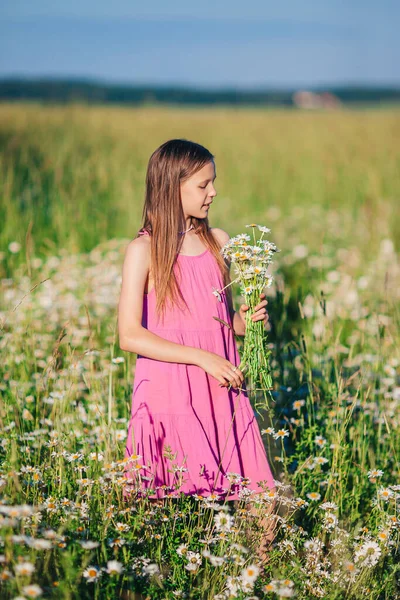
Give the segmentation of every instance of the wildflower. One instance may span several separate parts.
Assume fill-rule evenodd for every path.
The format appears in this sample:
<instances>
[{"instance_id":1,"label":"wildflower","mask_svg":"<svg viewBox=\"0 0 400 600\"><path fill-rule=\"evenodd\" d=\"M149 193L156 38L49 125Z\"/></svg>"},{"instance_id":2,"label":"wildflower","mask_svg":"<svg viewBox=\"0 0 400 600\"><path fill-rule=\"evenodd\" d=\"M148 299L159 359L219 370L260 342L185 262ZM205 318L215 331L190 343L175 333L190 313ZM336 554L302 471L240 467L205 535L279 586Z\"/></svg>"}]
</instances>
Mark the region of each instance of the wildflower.
<instances>
[{"instance_id":1,"label":"wildflower","mask_svg":"<svg viewBox=\"0 0 400 600\"><path fill-rule=\"evenodd\" d=\"M379 541L383 542L383 544L386 544L389 540L389 536L387 531L383 531L383 530L379 532L378 532L377 536Z\"/></svg>"},{"instance_id":2,"label":"wildflower","mask_svg":"<svg viewBox=\"0 0 400 600\"><path fill-rule=\"evenodd\" d=\"M267 283L265 287L267 288L271 287L272 283L274 280L275 279L271 276L267 278Z\"/></svg>"},{"instance_id":3,"label":"wildflower","mask_svg":"<svg viewBox=\"0 0 400 600\"><path fill-rule=\"evenodd\" d=\"M269 427L265 429L263 429L261 430L261 434L275 435L275 429L273 427Z\"/></svg>"},{"instance_id":4,"label":"wildflower","mask_svg":"<svg viewBox=\"0 0 400 600\"><path fill-rule=\"evenodd\" d=\"M21 244L19 242L13 241L15 242L11 242L8 246L8 248L11 253L15 254L19 252L21 248Z\"/></svg>"},{"instance_id":5,"label":"wildflower","mask_svg":"<svg viewBox=\"0 0 400 600\"><path fill-rule=\"evenodd\" d=\"M337 510L338 508L338 506L333 502L323 502L325 503L321 504L319 508L323 510Z\"/></svg>"},{"instance_id":6,"label":"wildflower","mask_svg":"<svg viewBox=\"0 0 400 600\"><path fill-rule=\"evenodd\" d=\"M119 364L125 362L125 358L121 356L120 357L116 357L112 359L112 362L115 364Z\"/></svg>"},{"instance_id":7,"label":"wildflower","mask_svg":"<svg viewBox=\"0 0 400 600\"><path fill-rule=\"evenodd\" d=\"M227 472L229 473L226 473L226 477L230 483L237 484L242 480L242 476L240 474L231 472Z\"/></svg>"},{"instance_id":8,"label":"wildflower","mask_svg":"<svg viewBox=\"0 0 400 600\"><path fill-rule=\"evenodd\" d=\"M23 563L16 564L15 567L15 572L19 575L30 575L35 571L35 567L33 563L29 562L21 562Z\"/></svg>"},{"instance_id":9,"label":"wildflower","mask_svg":"<svg viewBox=\"0 0 400 600\"><path fill-rule=\"evenodd\" d=\"M345 560L343 564L344 568L345 571L351 573L352 573L358 570L357 569L354 563L349 561Z\"/></svg>"},{"instance_id":10,"label":"wildflower","mask_svg":"<svg viewBox=\"0 0 400 600\"><path fill-rule=\"evenodd\" d=\"M177 554L181 556L186 556L188 551L188 548L186 544L181 544L176 550Z\"/></svg>"},{"instance_id":11,"label":"wildflower","mask_svg":"<svg viewBox=\"0 0 400 600\"><path fill-rule=\"evenodd\" d=\"M114 547L120 547L125 544L125 540L121 538L114 538L116 539L111 539L109 542L109 546Z\"/></svg>"},{"instance_id":12,"label":"wildflower","mask_svg":"<svg viewBox=\"0 0 400 600\"><path fill-rule=\"evenodd\" d=\"M376 483L377 479L378 478L382 477L383 473L384 473L382 470L378 469L375 469L368 471L367 475L371 483Z\"/></svg>"},{"instance_id":13,"label":"wildflower","mask_svg":"<svg viewBox=\"0 0 400 600\"><path fill-rule=\"evenodd\" d=\"M142 569L142 573L145 575L149 575L150 576L155 575L159 573L159 568L157 564L155 563L151 563L143 565Z\"/></svg>"},{"instance_id":14,"label":"wildflower","mask_svg":"<svg viewBox=\"0 0 400 600\"><path fill-rule=\"evenodd\" d=\"M210 562L212 566L217 567L217 566L221 566L226 562L225 558L217 556L210 554L208 557Z\"/></svg>"},{"instance_id":15,"label":"wildflower","mask_svg":"<svg viewBox=\"0 0 400 600\"><path fill-rule=\"evenodd\" d=\"M0 513L7 515L9 517L17 517L15 518L27 517L33 515L36 507L24 504L18 506L16 505L12 506L0 505Z\"/></svg>"},{"instance_id":16,"label":"wildflower","mask_svg":"<svg viewBox=\"0 0 400 600\"><path fill-rule=\"evenodd\" d=\"M49 550L53 548L53 544L50 540L38 539L32 539L27 542L27 544L32 548L38 550Z\"/></svg>"},{"instance_id":17,"label":"wildflower","mask_svg":"<svg viewBox=\"0 0 400 600\"><path fill-rule=\"evenodd\" d=\"M211 493L207 496L207 499L216 500L220 500L220 496L217 493L213 492Z\"/></svg>"},{"instance_id":18,"label":"wildflower","mask_svg":"<svg viewBox=\"0 0 400 600\"><path fill-rule=\"evenodd\" d=\"M215 515L214 516L214 520L215 526L218 531L230 531L232 527L234 521L234 517L221 511Z\"/></svg>"},{"instance_id":19,"label":"wildflower","mask_svg":"<svg viewBox=\"0 0 400 600\"><path fill-rule=\"evenodd\" d=\"M242 583L239 577L229 576L227 576L226 581L226 585L229 592L229 596L227 597L237 597L238 593L241 591L242 587Z\"/></svg>"},{"instance_id":20,"label":"wildflower","mask_svg":"<svg viewBox=\"0 0 400 600\"><path fill-rule=\"evenodd\" d=\"M84 549L86 549L90 550L95 548L99 546L100 545L99 542L95 541L88 540L86 541L79 541L79 542Z\"/></svg>"},{"instance_id":21,"label":"wildflower","mask_svg":"<svg viewBox=\"0 0 400 600\"><path fill-rule=\"evenodd\" d=\"M92 460L95 460L100 462L104 460L104 455L100 453L96 452L92 452L89 454L89 458Z\"/></svg>"},{"instance_id":22,"label":"wildflower","mask_svg":"<svg viewBox=\"0 0 400 600\"><path fill-rule=\"evenodd\" d=\"M100 569L94 566L88 566L83 573L83 577L85 577L86 578L88 582L93 582L100 578L101 573Z\"/></svg>"},{"instance_id":23,"label":"wildflower","mask_svg":"<svg viewBox=\"0 0 400 600\"><path fill-rule=\"evenodd\" d=\"M278 545L280 549L284 552L286 551L291 555L296 555L296 550L293 542L289 540L282 540Z\"/></svg>"},{"instance_id":24,"label":"wildflower","mask_svg":"<svg viewBox=\"0 0 400 600\"><path fill-rule=\"evenodd\" d=\"M361 563L361 566L366 567L372 567L376 565L382 552L381 548L379 546L376 542L369 540L362 545L360 549L356 551L355 556L355 563Z\"/></svg>"},{"instance_id":25,"label":"wildflower","mask_svg":"<svg viewBox=\"0 0 400 600\"><path fill-rule=\"evenodd\" d=\"M284 437L288 437L289 435L289 431L285 429L280 429L273 435L274 439L279 439L279 438L283 439Z\"/></svg>"},{"instance_id":26,"label":"wildflower","mask_svg":"<svg viewBox=\"0 0 400 600\"><path fill-rule=\"evenodd\" d=\"M250 293L254 290L254 286L250 285L244 287L244 292L247 296L247 294L252 294Z\"/></svg>"},{"instance_id":27,"label":"wildflower","mask_svg":"<svg viewBox=\"0 0 400 600\"><path fill-rule=\"evenodd\" d=\"M332 531L338 523L338 520L335 514L330 512L327 512L324 516L324 528L329 531Z\"/></svg>"},{"instance_id":28,"label":"wildflower","mask_svg":"<svg viewBox=\"0 0 400 600\"><path fill-rule=\"evenodd\" d=\"M42 589L39 585L35 584L25 586L22 588L22 592L26 597L31 598L37 598L43 594L43 590Z\"/></svg>"},{"instance_id":29,"label":"wildflower","mask_svg":"<svg viewBox=\"0 0 400 600\"><path fill-rule=\"evenodd\" d=\"M322 465L327 463L328 461L328 459L322 456L318 456L314 458L314 464Z\"/></svg>"},{"instance_id":30,"label":"wildflower","mask_svg":"<svg viewBox=\"0 0 400 600\"><path fill-rule=\"evenodd\" d=\"M319 500L321 498L321 494L317 492L311 492L307 494L307 497L311 500Z\"/></svg>"},{"instance_id":31,"label":"wildflower","mask_svg":"<svg viewBox=\"0 0 400 600\"><path fill-rule=\"evenodd\" d=\"M137 454L133 454L126 460L129 461L136 461L142 458L142 456Z\"/></svg>"},{"instance_id":32,"label":"wildflower","mask_svg":"<svg viewBox=\"0 0 400 600\"><path fill-rule=\"evenodd\" d=\"M203 501L205 500L205 496L204 498L202 495L195 493L192 497L197 500L202 502Z\"/></svg>"},{"instance_id":33,"label":"wildflower","mask_svg":"<svg viewBox=\"0 0 400 600\"><path fill-rule=\"evenodd\" d=\"M314 442L315 440L315 444L321 447L323 447L325 446L327 442L325 438L322 437L324 436L316 436Z\"/></svg>"},{"instance_id":34,"label":"wildflower","mask_svg":"<svg viewBox=\"0 0 400 600\"><path fill-rule=\"evenodd\" d=\"M24 408L22 412L22 417L23 419L28 421L32 421L34 418L31 412L26 408Z\"/></svg>"},{"instance_id":35,"label":"wildflower","mask_svg":"<svg viewBox=\"0 0 400 600\"><path fill-rule=\"evenodd\" d=\"M294 500L296 506L301 507L299 508L304 508L309 505L309 503L303 499L299 497Z\"/></svg>"},{"instance_id":36,"label":"wildflower","mask_svg":"<svg viewBox=\"0 0 400 600\"><path fill-rule=\"evenodd\" d=\"M268 502L272 502L272 500L276 499L278 495L277 491L273 489L272 490L270 489L263 494L262 498ZM260 483L262 483L261 481Z\"/></svg>"},{"instance_id":37,"label":"wildflower","mask_svg":"<svg viewBox=\"0 0 400 600\"><path fill-rule=\"evenodd\" d=\"M173 465L171 469L171 472L176 473L180 473L187 472L188 470L188 469L182 466L177 465Z\"/></svg>"},{"instance_id":38,"label":"wildflower","mask_svg":"<svg viewBox=\"0 0 400 600\"><path fill-rule=\"evenodd\" d=\"M303 399L298 399L300 400L295 400L293 403L293 409L296 410L300 410L301 407L305 405L305 400Z\"/></svg>"},{"instance_id":39,"label":"wildflower","mask_svg":"<svg viewBox=\"0 0 400 600\"><path fill-rule=\"evenodd\" d=\"M70 454L66 453L65 456L66 460L69 462L71 462L81 460L85 457L84 456L83 454L79 452L77 452Z\"/></svg>"},{"instance_id":40,"label":"wildflower","mask_svg":"<svg viewBox=\"0 0 400 600\"><path fill-rule=\"evenodd\" d=\"M280 597L290 597L294 596L295 591L294 590L294 582L288 579L284 580L278 580L274 579L268 584L264 586L263 590L266 592L274 592Z\"/></svg>"},{"instance_id":41,"label":"wildflower","mask_svg":"<svg viewBox=\"0 0 400 600\"><path fill-rule=\"evenodd\" d=\"M246 582L254 584L254 583L257 578L259 574L259 569L256 565L252 564L242 570L241 575L242 580Z\"/></svg>"},{"instance_id":42,"label":"wildflower","mask_svg":"<svg viewBox=\"0 0 400 600\"><path fill-rule=\"evenodd\" d=\"M0 572L0 581L6 581L10 579L14 575L7 569L5 569Z\"/></svg>"},{"instance_id":43,"label":"wildflower","mask_svg":"<svg viewBox=\"0 0 400 600\"><path fill-rule=\"evenodd\" d=\"M294 246L292 250L292 253L294 257L299 258L303 258L307 256L308 254L308 247L303 244L299 244L295 246Z\"/></svg>"},{"instance_id":44,"label":"wildflower","mask_svg":"<svg viewBox=\"0 0 400 600\"><path fill-rule=\"evenodd\" d=\"M232 253L231 258L232 262L243 261L248 260L246 259L250 258L245 252L241 251L237 251L237 252Z\"/></svg>"},{"instance_id":45,"label":"wildflower","mask_svg":"<svg viewBox=\"0 0 400 600\"><path fill-rule=\"evenodd\" d=\"M127 434L127 432L126 431L121 429L122 430L116 430L115 432L115 436L117 441L122 441L126 438Z\"/></svg>"},{"instance_id":46,"label":"wildflower","mask_svg":"<svg viewBox=\"0 0 400 600\"><path fill-rule=\"evenodd\" d=\"M201 556L200 554L192 551L188 551L186 557L188 560L188 564L184 566L187 570L192 571L197 570L199 566L200 566L202 561Z\"/></svg>"},{"instance_id":47,"label":"wildflower","mask_svg":"<svg viewBox=\"0 0 400 600\"><path fill-rule=\"evenodd\" d=\"M400 524L400 522L397 516L393 515L388 515L389 526L392 528L399 528Z\"/></svg>"},{"instance_id":48,"label":"wildflower","mask_svg":"<svg viewBox=\"0 0 400 600\"><path fill-rule=\"evenodd\" d=\"M283 586L276 591L277 595L282 598L284 597L286 598L294 596L294 591L291 587L287 587Z\"/></svg>"},{"instance_id":49,"label":"wildflower","mask_svg":"<svg viewBox=\"0 0 400 600\"><path fill-rule=\"evenodd\" d=\"M107 562L107 566L104 570L109 574L112 575L121 573L123 569L123 564L120 562L115 560L111 560Z\"/></svg>"},{"instance_id":50,"label":"wildflower","mask_svg":"<svg viewBox=\"0 0 400 600\"><path fill-rule=\"evenodd\" d=\"M393 491L389 488L380 488L378 491L378 498L379 496L382 500L387 501L394 495Z\"/></svg>"},{"instance_id":51,"label":"wildflower","mask_svg":"<svg viewBox=\"0 0 400 600\"><path fill-rule=\"evenodd\" d=\"M230 548L238 551L244 553L248 553L249 551L246 547L238 543L232 543L230 546Z\"/></svg>"},{"instance_id":52,"label":"wildflower","mask_svg":"<svg viewBox=\"0 0 400 600\"><path fill-rule=\"evenodd\" d=\"M313 538L310 540L306 540L304 543L304 548L310 552L313 553L319 553L322 549L324 547L324 543L320 540L317 538Z\"/></svg>"},{"instance_id":53,"label":"wildflower","mask_svg":"<svg viewBox=\"0 0 400 600\"><path fill-rule=\"evenodd\" d=\"M272 581L264 586L263 591L267 592L267 593L271 592L275 592L277 588L277 582L276 580L272 580Z\"/></svg>"}]
</instances>

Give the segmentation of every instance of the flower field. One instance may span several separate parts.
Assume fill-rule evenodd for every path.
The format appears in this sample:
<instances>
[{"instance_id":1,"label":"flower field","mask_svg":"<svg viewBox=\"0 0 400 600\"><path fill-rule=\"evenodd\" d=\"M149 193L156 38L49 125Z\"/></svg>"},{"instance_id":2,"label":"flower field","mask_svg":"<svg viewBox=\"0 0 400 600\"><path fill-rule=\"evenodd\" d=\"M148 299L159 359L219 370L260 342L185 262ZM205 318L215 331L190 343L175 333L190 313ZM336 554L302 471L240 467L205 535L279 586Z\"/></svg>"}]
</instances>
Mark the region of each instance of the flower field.
<instances>
[{"instance_id":1,"label":"flower field","mask_svg":"<svg viewBox=\"0 0 400 600\"><path fill-rule=\"evenodd\" d=\"M400 200L399 112L394 109L305 113L299 111L214 109L67 107L0 104L0 393L0 598L18 600L25 598L157 600L183 598L203 600L297 598L393 600L400 597L400 281L398 204ZM171 137L185 137L206 145L215 155L218 176L217 195L209 215L210 224L237 235L247 223L262 223L272 231L267 236L280 250L271 266L274 284L265 289L269 312L268 335L274 401L271 412L257 417L276 481L277 493L266 490L260 505L254 506L249 479L231 472L232 488L239 490L241 499L235 504L213 497L185 497L178 492L185 471L174 459L174 447L167 450L177 484L165 501L153 502L133 492L128 502L124 496L124 456L136 357L119 349L116 314L125 246L139 229L148 156L161 143ZM256 552L262 540L253 509L267 516L273 504L277 526L264 563ZM132 460L140 480L148 475L139 455ZM235 305L245 300L234 286Z\"/></svg>"}]
</instances>

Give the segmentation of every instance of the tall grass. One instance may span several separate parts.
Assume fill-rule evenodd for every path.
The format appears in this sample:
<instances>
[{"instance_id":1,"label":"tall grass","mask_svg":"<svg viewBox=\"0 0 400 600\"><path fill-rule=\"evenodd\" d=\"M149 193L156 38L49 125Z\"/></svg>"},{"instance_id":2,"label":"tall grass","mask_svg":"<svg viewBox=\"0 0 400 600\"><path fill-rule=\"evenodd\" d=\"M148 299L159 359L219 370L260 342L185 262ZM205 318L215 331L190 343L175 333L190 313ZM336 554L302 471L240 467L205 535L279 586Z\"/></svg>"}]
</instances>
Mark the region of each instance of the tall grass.
<instances>
[{"instance_id":1,"label":"tall grass","mask_svg":"<svg viewBox=\"0 0 400 600\"><path fill-rule=\"evenodd\" d=\"M261 222L271 206L280 210L275 235L286 235L293 228L304 228L313 235L307 239L314 249L330 239L337 243L358 234L357 245L371 256L382 234L397 241L400 234L398 220L390 218L390 211L396 204L400 191L400 165L397 143L400 133L399 111L346 111L314 114L292 111L238 110L217 108L208 110L148 108L129 109L78 106L56 107L1 104L0 109L0 141L1 247L6 247L11 240L24 244L28 230L35 253L64 248L71 252L90 250L98 243L116 236L131 237L140 221L144 191L144 176L149 156L160 143L172 137L185 137L203 143L215 154L218 176L217 197L209 217L215 225L234 229L237 234L245 222ZM310 223L301 218L302 210L313 207L322 211ZM331 221L329 232L322 226L322 215Z\"/></svg>"}]
</instances>

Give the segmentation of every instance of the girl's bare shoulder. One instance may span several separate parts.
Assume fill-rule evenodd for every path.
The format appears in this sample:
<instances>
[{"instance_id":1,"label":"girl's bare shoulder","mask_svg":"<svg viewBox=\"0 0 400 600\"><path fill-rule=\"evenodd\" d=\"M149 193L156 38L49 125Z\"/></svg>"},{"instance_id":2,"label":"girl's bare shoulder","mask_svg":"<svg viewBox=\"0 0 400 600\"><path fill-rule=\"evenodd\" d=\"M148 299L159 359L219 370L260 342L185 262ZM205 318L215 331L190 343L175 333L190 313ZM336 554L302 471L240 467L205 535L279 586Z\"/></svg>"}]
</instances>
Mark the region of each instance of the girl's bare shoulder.
<instances>
[{"instance_id":1,"label":"girl's bare shoulder","mask_svg":"<svg viewBox=\"0 0 400 600\"><path fill-rule=\"evenodd\" d=\"M222 229L213 227L210 229L212 233L217 240L221 245L222 246L230 239L230 235Z\"/></svg>"},{"instance_id":2,"label":"girl's bare shoulder","mask_svg":"<svg viewBox=\"0 0 400 600\"><path fill-rule=\"evenodd\" d=\"M145 265L147 265L150 258L150 245L151 243L150 236L142 235L131 240L128 244L126 248L125 254L126 258L129 262L136 261L144 262Z\"/></svg>"}]
</instances>

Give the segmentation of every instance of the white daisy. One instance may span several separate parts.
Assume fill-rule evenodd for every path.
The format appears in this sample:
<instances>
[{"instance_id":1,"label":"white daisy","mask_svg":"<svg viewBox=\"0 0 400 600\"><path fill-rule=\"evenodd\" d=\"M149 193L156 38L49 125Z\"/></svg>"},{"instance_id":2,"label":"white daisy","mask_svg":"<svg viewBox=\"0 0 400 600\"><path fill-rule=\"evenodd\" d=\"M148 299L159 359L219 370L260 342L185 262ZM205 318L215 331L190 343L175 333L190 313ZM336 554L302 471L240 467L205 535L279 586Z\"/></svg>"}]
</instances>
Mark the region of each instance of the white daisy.
<instances>
[{"instance_id":1,"label":"white daisy","mask_svg":"<svg viewBox=\"0 0 400 600\"><path fill-rule=\"evenodd\" d=\"M377 493L378 493L378 497L385 501L388 501L394 494L394 492L389 488L380 488Z\"/></svg>"},{"instance_id":2,"label":"white daisy","mask_svg":"<svg viewBox=\"0 0 400 600\"><path fill-rule=\"evenodd\" d=\"M25 586L22 588L22 592L26 597L31 598L37 598L43 594L43 590L42 589L39 585L35 584Z\"/></svg>"},{"instance_id":3,"label":"white daisy","mask_svg":"<svg viewBox=\"0 0 400 600\"><path fill-rule=\"evenodd\" d=\"M215 515L214 516L214 522L217 530L220 531L230 531L232 527L234 521L234 517L233 516L221 511Z\"/></svg>"},{"instance_id":4,"label":"white daisy","mask_svg":"<svg viewBox=\"0 0 400 600\"><path fill-rule=\"evenodd\" d=\"M273 434L274 439L278 439L282 438L290 436L289 435L289 431L283 428Z\"/></svg>"},{"instance_id":5,"label":"white daisy","mask_svg":"<svg viewBox=\"0 0 400 600\"><path fill-rule=\"evenodd\" d=\"M180 544L176 550L177 554L181 556L186 556L188 551L188 548L186 544Z\"/></svg>"},{"instance_id":6,"label":"white daisy","mask_svg":"<svg viewBox=\"0 0 400 600\"><path fill-rule=\"evenodd\" d=\"M364 566L368 566L372 567L376 565L382 552L382 551L377 542L370 540L363 544L359 550L355 554L355 562L360 563Z\"/></svg>"},{"instance_id":7,"label":"white daisy","mask_svg":"<svg viewBox=\"0 0 400 600\"><path fill-rule=\"evenodd\" d=\"M107 573L111 575L115 574L119 574L121 573L123 569L123 564L120 562L115 560L111 560L107 562L107 567L103 569L107 572Z\"/></svg>"},{"instance_id":8,"label":"white daisy","mask_svg":"<svg viewBox=\"0 0 400 600\"><path fill-rule=\"evenodd\" d=\"M253 583L254 583L257 578L259 574L260 570L256 565L252 564L242 570L241 575L242 580L246 582Z\"/></svg>"}]
</instances>

